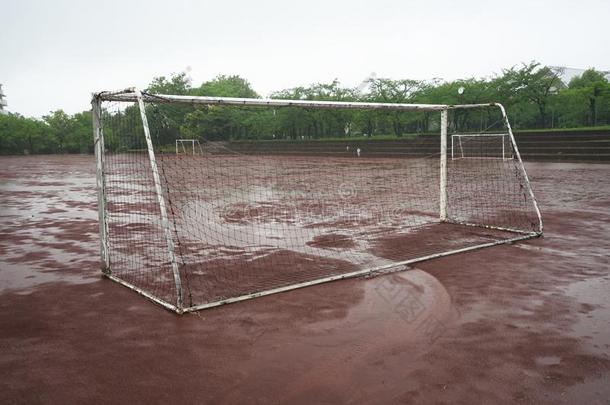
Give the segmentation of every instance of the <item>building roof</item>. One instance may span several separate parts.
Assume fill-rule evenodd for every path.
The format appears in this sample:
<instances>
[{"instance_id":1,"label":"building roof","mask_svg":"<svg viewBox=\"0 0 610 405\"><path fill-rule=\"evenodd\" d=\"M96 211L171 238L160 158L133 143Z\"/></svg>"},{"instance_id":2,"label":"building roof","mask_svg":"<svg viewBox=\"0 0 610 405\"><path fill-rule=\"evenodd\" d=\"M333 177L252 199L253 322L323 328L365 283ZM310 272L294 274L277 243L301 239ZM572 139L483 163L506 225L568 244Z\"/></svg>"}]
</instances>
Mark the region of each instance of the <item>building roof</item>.
<instances>
[{"instance_id":1,"label":"building roof","mask_svg":"<svg viewBox=\"0 0 610 405\"><path fill-rule=\"evenodd\" d=\"M574 68L562 66L549 66L561 79L566 85L574 78L582 75L587 69L579 68ZM599 70L599 72L604 74L606 78L610 81L610 71L605 71Z\"/></svg>"}]
</instances>

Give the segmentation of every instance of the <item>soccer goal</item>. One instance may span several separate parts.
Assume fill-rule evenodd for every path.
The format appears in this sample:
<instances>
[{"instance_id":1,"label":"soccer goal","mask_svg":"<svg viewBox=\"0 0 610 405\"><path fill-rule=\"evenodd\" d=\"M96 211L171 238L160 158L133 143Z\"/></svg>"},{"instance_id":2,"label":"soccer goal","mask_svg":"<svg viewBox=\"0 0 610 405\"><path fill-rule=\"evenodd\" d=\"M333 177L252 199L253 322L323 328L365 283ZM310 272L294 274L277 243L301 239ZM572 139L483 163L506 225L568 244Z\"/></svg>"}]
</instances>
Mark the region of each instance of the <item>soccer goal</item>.
<instances>
[{"instance_id":1,"label":"soccer goal","mask_svg":"<svg viewBox=\"0 0 610 405\"><path fill-rule=\"evenodd\" d=\"M175 150L177 155L182 153L183 154L189 154L194 155L198 153L202 154L203 152L199 140L195 139L176 139L175 144Z\"/></svg>"},{"instance_id":2,"label":"soccer goal","mask_svg":"<svg viewBox=\"0 0 610 405\"><path fill-rule=\"evenodd\" d=\"M495 134L493 133L482 133L478 134L455 134L451 135L451 159L466 159L471 158L480 159L484 158L499 159L513 159L513 149L511 146L510 134L506 133Z\"/></svg>"},{"instance_id":3,"label":"soccer goal","mask_svg":"<svg viewBox=\"0 0 610 405\"><path fill-rule=\"evenodd\" d=\"M178 313L188 312L345 278L404 269L407 264L534 237L542 235L542 219L503 106L494 103L473 105L400 104L233 98L151 94L133 89L95 93L92 100L101 247L102 272L107 277ZM354 141L318 141L308 134L331 130L340 135L347 124L367 134L386 133L393 128L411 128L419 135L375 141L374 135L357 144L366 152L358 159L345 152ZM463 116L473 109L487 109L485 128L455 128L454 113ZM477 131L477 135L450 135ZM193 141L201 139L200 149Z\"/></svg>"}]
</instances>

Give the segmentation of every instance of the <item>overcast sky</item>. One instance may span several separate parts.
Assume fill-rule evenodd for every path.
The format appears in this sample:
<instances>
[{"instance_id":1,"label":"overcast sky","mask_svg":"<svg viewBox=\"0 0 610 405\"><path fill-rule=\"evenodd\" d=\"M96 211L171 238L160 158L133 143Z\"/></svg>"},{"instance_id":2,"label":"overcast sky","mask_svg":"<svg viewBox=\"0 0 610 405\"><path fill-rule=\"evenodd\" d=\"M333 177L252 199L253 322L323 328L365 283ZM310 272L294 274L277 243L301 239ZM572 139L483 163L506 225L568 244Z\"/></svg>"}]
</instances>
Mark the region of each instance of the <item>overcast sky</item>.
<instances>
[{"instance_id":1,"label":"overcast sky","mask_svg":"<svg viewBox=\"0 0 610 405\"><path fill-rule=\"evenodd\" d=\"M187 70L195 86L220 74L238 74L248 79L256 91L265 96L274 90L337 79L347 86L357 86L373 71L379 77L425 79L438 78L451 79L490 76L503 68L536 59L544 64L610 69L610 0L553 1L519 0L494 1L490 0L315 1L208 1L50 0L46 1L0 0L0 80L7 95L8 110L28 116L40 116L59 108L71 113L89 109L90 92L134 86L146 87L153 77Z\"/></svg>"}]
</instances>

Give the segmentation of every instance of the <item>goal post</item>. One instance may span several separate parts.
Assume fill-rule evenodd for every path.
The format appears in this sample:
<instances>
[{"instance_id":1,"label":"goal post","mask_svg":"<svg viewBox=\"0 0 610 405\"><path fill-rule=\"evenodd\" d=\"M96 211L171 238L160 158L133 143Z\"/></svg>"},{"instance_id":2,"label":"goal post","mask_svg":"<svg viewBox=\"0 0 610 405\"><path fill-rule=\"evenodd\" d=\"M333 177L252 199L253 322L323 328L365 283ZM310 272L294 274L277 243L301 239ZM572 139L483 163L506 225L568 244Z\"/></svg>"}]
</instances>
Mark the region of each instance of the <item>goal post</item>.
<instances>
[{"instance_id":1,"label":"goal post","mask_svg":"<svg viewBox=\"0 0 610 405\"><path fill-rule=\"evenodd\" d=\"M102 132L102 116L101 101L93 97L92 104L92 115L94 146L94 151L96 162L96 182L98 201L98 218L100 242L101 269L103 273L109 272L110 267L109 263L108 240L108 233L106 217L106 209L107 211L104 174L104 138Z\"/></svg>"},{"instance_id":2,"label":"goal post","mask_svg":"<svg viewBox=\"0 0 610 405\"><path fill-rule=\"evenodd\" d=\"M503 106L495 103L471 105L403 104L236 98L149 94L132 88L119 91L94 93L92 101L102 265L104 275L178 314L335 280L389 270L425 260L535 237L542 234L542 219ZM305 132L314 127L297 128L294 122L281 127L293 117L310 117L312 111L340 110L331 117L338 133L348 126L354 131L367 124L368 111L390 112L396 126L428 129L426 133L392 142L354 140L346 135L342 141L303 141ZM457 132L450 115L473 109L495 110L495 123L475 135ZM237 108L241 117L251 114L242 128L227 120ZM476 154L462 144L465 159L457 158L457 142L476 144ZM227 131L238 136L258 134L256 139L231 140L224 135ZM345 151L363 151L358 159ZM264 141L266 130L275 139ZM496 157L499 140L503 151ZM357 110L363 113L340 113Z\"/></svg>"},{"instance_id":3,"label":"goal post","mask_svg":"<svg viewBox=\"0 0 610 405\"><path fill-rule=\"evenodd\" d=\"M447 143L448 119L448 112L446 109L441 111L440 136L440 181L439 213L440 221L447 221Z\"/></svg>"}]
</instances>

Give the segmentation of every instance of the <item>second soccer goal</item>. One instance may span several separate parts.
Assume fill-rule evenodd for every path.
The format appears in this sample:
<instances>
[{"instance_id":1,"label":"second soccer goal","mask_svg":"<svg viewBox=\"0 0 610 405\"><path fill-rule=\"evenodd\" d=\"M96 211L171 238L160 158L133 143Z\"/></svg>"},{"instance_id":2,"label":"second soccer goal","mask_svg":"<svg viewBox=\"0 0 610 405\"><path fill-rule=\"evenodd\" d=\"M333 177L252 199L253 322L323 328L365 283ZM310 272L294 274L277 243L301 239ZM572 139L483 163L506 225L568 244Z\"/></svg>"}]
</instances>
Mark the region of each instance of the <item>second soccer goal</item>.
<instances>
[{"instance_id":1,"label":"second soccer goal","mask_svg":"<svg viewBox=\"0 0 610 405\"><path fill-rule=\"evenodd\" d=\"M451 159L463 159L470 158L481 159L485 158L496 159L510 159L514 158L511 136L509 133L477 133L473 134L455 134L451 135Z\"/></svg>"}]
</instances>

